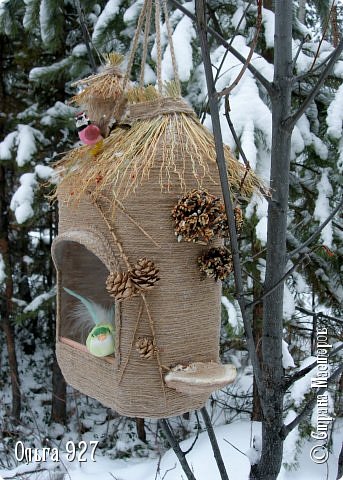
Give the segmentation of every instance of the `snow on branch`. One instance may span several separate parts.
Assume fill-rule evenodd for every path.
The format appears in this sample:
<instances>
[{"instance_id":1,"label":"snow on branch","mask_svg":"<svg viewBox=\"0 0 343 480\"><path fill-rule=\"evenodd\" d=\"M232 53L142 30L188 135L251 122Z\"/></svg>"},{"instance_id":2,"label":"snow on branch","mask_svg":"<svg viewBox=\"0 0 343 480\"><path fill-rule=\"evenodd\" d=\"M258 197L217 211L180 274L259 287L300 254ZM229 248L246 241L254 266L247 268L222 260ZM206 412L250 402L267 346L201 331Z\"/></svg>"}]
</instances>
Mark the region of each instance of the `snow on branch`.
<instances>
[{"instance_id":1,"label":"snow on branch","mask_svg":"<svg viewBox=\"0 0 343 480\"><path fill-rule=\"evenodd\" d=\"M31 70L29 74L29 81L42 82L47 81L52 78L60 77L65 74L68 70L72 68L73 56L68 57L63 59L48 66L40 67L36 67Z\"/></svg>"},{"instance_id":2,"label":"snow on branch","mask_svg":"<svg viewBox=\"0 0 343 480\"><path fill-rule=\"evenodd\" d=\"M225 308L227 312L228 317L228 321L234 330L239 331L239 329L242 325L242 320L237 302L233 303L225 296L221 296L221 302L222 304Z\"/></svg>"},{"instance_id":3,"label":"snow on branch","mask_svg":"<svg viewBox=\"0 0 343 480\"><path fill-rule=\"evenodd\" d=\"M92 37L92 41L97 45L100 44L103 37L106 31L115 17L119 13L119 9L122 2L122 0L109 0L106 5L104 9L100 15L96 24L95 25Z\"/></svg>"},{"instance_id":4,"label":"snow on branch","mask_svg":"<svg viewBox=\"0 0 343 480\"><path fill-rule=\"evenodd\" d=\"M19 224L23 223L33 216L34 212L32 206L34 198L34 190L37 184L34 173L24 173L20 178L20 186L13 195L10 205L11 210L15 212L16 219Z\"/></svg>"},{"instance_id":5,"label":"snow on branch","mask_svg":"<svg viewBox=\"0 0 343 480\"><path fill-rule=\"evenodd\" d=\"M54 50L59 47L63 37L63 29L64 17L63 12L61 8L61 3L57 0L42 0L40 6L39 16L40 24L40 29L42 41L48 48Z\"/></svg>"},{"instance_id":6,"label":"snow on branch","mask_svg":"<svg viewBox=\"0 0 343 480\"><path fill-rule=\"evenodd\" d=\"M46 142L44 135L39 131L35 129L28 125L19 124L17 128L18 128L18 135L16 139L16 143L18 147L17 152L16 160L19 167L22 167L24 164L29 162L37 151L36 140L43 144Z\"/></svg>"},{"instance_id":7,"label":"snow on branch","mask_svg":"<svg viewBox=\"0 0 343 480\"><path fill-rule=\"evenodd\" d=\"M75 109L65 104L60 101L57 101L54 106L50 107L45 113L41 120L41 124L45 126L50 126L54 125L58 122L62 122L65 123L69 121L73 117Z\"/></svg>"},{"instance_id":8,"label":"snow on branch","mask_svg":"<svg viewBox=\"0 0 343 480\"><path fill-rule=\"evenodd\" d=\"M275 23L275 14L271 10L264 8L262 10L262 23L264 27L264 36L267 48L273 48L274 46Z\"/></svg>"},{"instance_id":9,"label":"snow on branch","mask_svg":"<svg viewBox=\"0 0 343 480\"><path fill-rule=\"evenodd\" d=\"M36 165L34 173L26 173L22 175L19 180L20 184L19 188L17 189L12 198L10 205L10 209L15 212L15 216L18 223L21 224L25 222L34 216L33 204L34 198L34 193L38 185L37 179L56 181L54 179L55 172L51 167L42 165Z\"/></svg>"},{"instance_id":10,"label":"snow on branch","mask_svg":"<svg viewBox=\"0 0 343 480\"><path fill-rule=\"evenodd\" d=\"M330 206L329 199L333 193L332 187L328 177L329 173L328 169L324 169L322 174L321 179L317 185L318 195L315 206L314 215L315 219L322 223L329 217L330 213ZM332 225L332 221L331 221L321 230L320 235L323 244L330 248L332 247L333 236Z\"/></svg>"},{"instance_id":11,"label":"snow on branch","mask_svg":"<svg viewBox=\"0 0 343 480\"><path fill-rule=\"evenodd\" d=\"M16 145L16 141L18 134L17 130L13 132L9 133L5 138L0 144L0 160L10 160L12 157L12 151Z\"/></svg>"},{"instance_id":12,"label":"snow on branch","mask_svg":"<svg viewBox=\"0 0 343 480\"><path fill-rule=\"evenodd\" d=\"M293 257L293 256L306 249L317 237L320 233L336 214L343 206L343 194L340 201L340 202L331 212L330 214L322 224L318 226L318 227L314 232L306 241L299 245L292 251L288 254L287 258L289 259Z\"/></svg>"},{"instance_id":13,"label":"snow on branch","mask_svg":"<svg viewBox=\"0 0 343 480\"><path fill-rule=\"evenodd\" d=\"M341 85L336 92L334 100L331 103L328 108L326 122L328 126L327 132L329 136L333 138L338 140L338 154L339 154L337 166L340 173L343 173L343 85ZM343 65L343 62L338 62L342 65Z\"/></svg>"},{"instance_id":14,"label":"snow on branch","mask_svg":"<svg viewBox=\"0 0 343 480\"><path fill-rule=\"evenodd\" d=\"M38 310L42 305L43 304L52 298L56 295L56 291L55 287L48 292L43 293L39 295L26 306L23 311L26 313Z\"/></svg>"},{"instance_id":15,"label":"snow on branch","mask_svg":"<svg viewBox=\"0 0 343 480\"><path fill-rule=\"evenodd\" d=\"M8 134L0 144L0 160L11 160L13 151L17 146L16 161L19 167L23 166L31 160L38 149L37 146L37 142L43 145L47 145L48 141L40 131L30 126L31 125L17 124L17 130Z\"/></svg>"},{"instance_id":16,"label":"snow on branch","mask_svg":"<svg viewBox=\"0 0 343 480\"><path fill-rule=\"evenodd\" d=\"M288 349L288 345L286 341L284 340L282 340L282 364L284 369L295 368L295 364L293 358Z\"/></svg>"},{"instance_id":17,"label":"snow on branch","mask_svg":"<svg viewBox=\"0 0 343 480\"><path fill-rule=\"evenodd\" d=\"M336 62L340 56L343 50L343 39L342 39L333 54L326 66L319 77L317 82L298 110L284 121L284 127L291 131L295 124L306 110L319 92L320 89L331 72Z\"/></svg>"},{"instance_id":18,"label":"snow on branch","mask_svg":"<svg viewBox=\"0 0 343 480\"><path fill-rule=\"evenodd\" d=\"M246 58L242 55L221 36L221 35L208 25L207 26L207 31L216 38L218 42L222 45L239 60L243 65L246 61ZM274 89L272 85L264 75L254 66L250 63L248 66L248 68L253 74L256 78L266 89L270 95L274 95ZM192 21L196 22L196 18L186 7L175 0L169 0L171 4L182 12L187 16L192 19Z\"/></svg>"}]
</instances>

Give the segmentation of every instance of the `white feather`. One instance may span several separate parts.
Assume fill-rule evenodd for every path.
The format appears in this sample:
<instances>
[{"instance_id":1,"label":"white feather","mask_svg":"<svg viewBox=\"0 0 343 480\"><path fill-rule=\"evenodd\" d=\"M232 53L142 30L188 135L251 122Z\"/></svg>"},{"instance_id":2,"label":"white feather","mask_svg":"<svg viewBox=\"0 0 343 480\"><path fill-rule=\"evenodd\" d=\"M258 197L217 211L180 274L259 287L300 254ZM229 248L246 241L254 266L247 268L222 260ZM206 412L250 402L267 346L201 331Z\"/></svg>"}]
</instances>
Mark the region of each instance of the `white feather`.
<instances>
[{"instance_id":1,"label":"white feather","mask_svg":"<svg viewBox=\"0 0 343 480\"><path fill-rule=\"evenodd\" d=\"M115 326L114 318L114 311L115 313L114 305L107 308L74 292L70 289L64 288L65 291L79 300L68 312L67 316L68 324L68 336L73 337L85 344L87 337L94 325L103 324L110 324Z\"/></svg>"}]
</instances>

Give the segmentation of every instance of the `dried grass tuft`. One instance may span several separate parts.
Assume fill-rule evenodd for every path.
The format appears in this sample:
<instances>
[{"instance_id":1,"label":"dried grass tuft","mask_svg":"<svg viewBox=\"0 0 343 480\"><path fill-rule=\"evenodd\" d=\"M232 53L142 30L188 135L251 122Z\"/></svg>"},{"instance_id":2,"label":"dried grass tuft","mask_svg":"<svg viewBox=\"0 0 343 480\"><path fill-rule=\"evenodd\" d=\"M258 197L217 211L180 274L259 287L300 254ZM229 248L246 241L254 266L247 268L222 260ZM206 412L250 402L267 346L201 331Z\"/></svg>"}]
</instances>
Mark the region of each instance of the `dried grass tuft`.
<instances>
[{"instance_id":1,"label":"dried grass tuft","mask_svg":"<svg viewBox=\"0 0 343 480\"><path fill-rule=\"evenodd\" d=\"M109 133L110 124L114 121L119 121L125 110L127 100L124 93L123 84L123 74L119 67L120 64L123 60L123 56L116 53L111 53L106 56L108 62L101 72L90 76L75 83L72 85L78 85L83 87L82 91L70 99L69 103L74 104L86 111L91 121L98 125L103 136L106 137Z\"/></svg>"},{"instance_id":2,"label":"dried grass tuft","mask_svg":"<svg viewBox=\"0 0 343 480\"><path fill-rule=\"evenodd\" d=\"M175 98L179 98L181 95L180 85L178 81L172 80L173 81L165 82L164 87L164 91L166 96Z\"/></svg>"},{"instance_id":3,"label":"dried grass tuft","mask_svg":"<svg viewBox=\"0 0 343 480\"><path fill-rule=\"evenodd\" d=\"M86 104L91 100L101 101L101 100L105 101L110 99L115 100L123 94L122 81L122 76L117 74L120 72L113 72L113 69L109 69L85 79L77 83L87 85L81 92L71 98L69 102L71 104L76 104L80 106Z\"/></svg>"},{"instance_id":4,"label":"dried grass tuft","mask_svg":"<svg viewBox=\"0 0 343 480\"><path fill-rule=\"evenodd\" d=\"M112 52L110 53L106 53L102 54L103 57L108 65L115 66L117 66L121 65L124 59L124 57L123 55L116 52Z\"/></svg>"},{"instance_id":5,"label":"dried grass tuft","mask_svg":"<svg viewBox=\"0 0 343 480\"><path fill-rule=\"evenodd\" d=\"M134 87L128 90L126 94L129 103L132 104L147 102L155 100L159 98L160 96L158 92L153 85L149 85L146 87Z\"/></svg>"},{"instance_id":6,"label":"dried grass tuft","mask_svg":"<svg viewBox=\"0 0 343 480\"><path fill-rule=\"evenodd\" d=\"M114 100L123 95L123 73L120 68L120 64L122 63L124 58L122 55L115 52L113 52L106 54L102 54L107 63L106 64L99 73L94 74L84 79L82 79L72 84L72 86L83 86L83 91L72 97L69 103L76 104L80 106L85 104L92 99L103 100Z\"/></svg>"}]
</instances>

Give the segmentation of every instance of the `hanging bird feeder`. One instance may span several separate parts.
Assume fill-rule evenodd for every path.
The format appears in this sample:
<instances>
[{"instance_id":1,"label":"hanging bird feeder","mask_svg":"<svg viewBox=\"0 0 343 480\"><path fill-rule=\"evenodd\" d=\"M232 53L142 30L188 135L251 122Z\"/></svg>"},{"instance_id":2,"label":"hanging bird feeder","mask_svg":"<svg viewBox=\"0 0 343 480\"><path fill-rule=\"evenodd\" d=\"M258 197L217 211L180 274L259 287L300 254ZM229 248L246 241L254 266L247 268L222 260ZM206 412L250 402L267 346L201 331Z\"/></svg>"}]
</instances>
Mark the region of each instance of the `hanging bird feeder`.
<instances>
[{"instance_id":1,"label":"hanging bird feeder","mask_svg":"<svg viewBox=\"0 0 343 480\"><path fill-rule=\"evenodd\" d=\"M158 89L144 86L144 74L140 75L140 87L128 88L128 80L138 42L138 35L145 17L145 46L143 50L142 73L144 69L152 6L152 0L146 0L143 6L129 61L126 75L120 76L121 102L125 97L126 109L112 132L103 138L101 148L94 152L94 146L85 145L70 152L57 166L61 179L57 189L59 205L59 234L53 243L52 252L57 271L58 287L58 300L56 347L58 362L68 383L123 415L138 417L169 417L202 407L212 392L233 381L236 374L233 366L220 365L219 346L221 310L221 274L206 275L199 265L207 250L222 248L223 238L227 236L227 226L216 163L216 155L213 137L199 122L193 110L180 98L178 81L164 87L160 76L161 50L159 35L159 1L156 2L156 34L158 57ZM225 147L229 176L233 190L248 198L262 185L252 171L247 172ZM175 73L176 65L166 7L164 12ZM231 269L219 262L221 270L230 273ZM237 211L237 229L242 219Z\"/></svg>"}]
</instances>

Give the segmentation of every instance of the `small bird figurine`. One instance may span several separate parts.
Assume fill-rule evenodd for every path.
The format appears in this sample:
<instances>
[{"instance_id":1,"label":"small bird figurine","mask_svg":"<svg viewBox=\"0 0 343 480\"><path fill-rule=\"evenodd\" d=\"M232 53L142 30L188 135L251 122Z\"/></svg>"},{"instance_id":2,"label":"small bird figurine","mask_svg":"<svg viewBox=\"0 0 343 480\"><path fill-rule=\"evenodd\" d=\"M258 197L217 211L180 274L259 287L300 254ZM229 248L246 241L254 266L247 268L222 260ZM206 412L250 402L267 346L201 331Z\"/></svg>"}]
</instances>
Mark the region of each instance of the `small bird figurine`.
<instances>
[{"instance_id":1,"label":"small bird figurine","mask_svg":"<svg viewBox=\"0 0 343 480\"><path fill-rule=\"evenodd\" d=\"M76 128L78 132L79 137L82 142L87 145L93 145L99 142L103 139L99 127L96 125L92 124L90 120L85 112L80 112L75 116L76 124Z\"/></svg>"},{"instance_id":2,"label":"small bird figurine","mask_svg":"<svg viewBox=\"0 0 343 480\"><path fill-rule=\"evenodd\" d=\"M107 309L87 298L80 295L69 288L63 287L66 292L79 300L86 309L86 311L81 308L78 308L78 316L82 317L86 315L90 317L93 324L95 324L88 335L86 342L86 347L91 354L98 357L106 356L114 353L115 349L115 329L113 324L114 316L114 307Z\"/></svg>"},{"instance_id":3,"label":"small bird figurine","mask_svg":"<svg viewBox=\"0 0 343 480\"><path fill-rule=\"evenodd\" d=\"M94 327L89 334L86 341L86 346L88 350L91 354L95 356L100 357L106 356L111 354L115 352L114 333L114 327L110 324L102 324Z\"/></svg>"}]
</instances>

